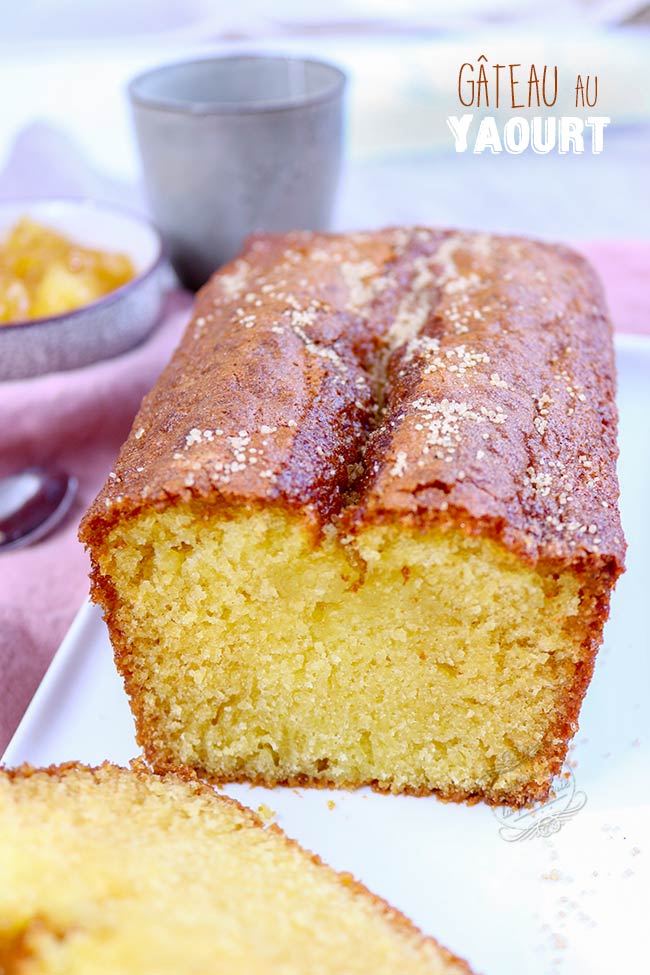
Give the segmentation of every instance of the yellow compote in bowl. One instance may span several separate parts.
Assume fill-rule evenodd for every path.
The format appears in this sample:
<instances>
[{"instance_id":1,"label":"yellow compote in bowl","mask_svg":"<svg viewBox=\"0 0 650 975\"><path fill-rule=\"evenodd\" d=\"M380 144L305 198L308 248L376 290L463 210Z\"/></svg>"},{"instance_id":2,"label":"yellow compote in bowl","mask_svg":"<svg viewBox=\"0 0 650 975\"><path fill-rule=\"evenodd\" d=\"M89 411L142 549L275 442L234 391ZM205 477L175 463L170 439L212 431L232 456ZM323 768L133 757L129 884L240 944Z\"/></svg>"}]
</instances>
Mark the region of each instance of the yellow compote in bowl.
<instances>
[{"instance_id":1,"label":"yellow compote in bowl","mask_svg":"<svg viewBox=\"0 0 650 975\"><path fill-rule=\"evenodd\" d=\"M165 296L173 284L159 233L147 218L112 204L80 198L40 198L30 200L0 201L0 383L74 369L119 356L143 342L161 319Z\"/></svg>"},{"instance_id":2,"label":"yellow compote in bowl","mask_svg":"<svg viewBox=\"0 0 650 975\"><path fill-rule=\"evenodd\" d=\"M18 220L0 241L0 325L59 315L95 301L133 279L136 273L132 260L125 254L85 247L57 231L27 216Z\"/></svg>"}]
</instances>

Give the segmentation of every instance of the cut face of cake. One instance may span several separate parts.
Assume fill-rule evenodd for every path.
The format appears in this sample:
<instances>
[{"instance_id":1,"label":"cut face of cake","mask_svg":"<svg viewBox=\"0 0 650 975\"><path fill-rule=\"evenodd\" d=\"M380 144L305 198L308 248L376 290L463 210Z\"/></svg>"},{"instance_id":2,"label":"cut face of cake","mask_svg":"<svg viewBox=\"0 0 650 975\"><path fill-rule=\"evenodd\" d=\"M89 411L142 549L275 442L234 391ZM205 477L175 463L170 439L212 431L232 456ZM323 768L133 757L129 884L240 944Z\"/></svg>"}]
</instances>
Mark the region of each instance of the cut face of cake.
<instances>
[{"instance_id":1,"label":"cut face of cake","mask_svg":"<svg viewBox=\"0 0 650 975\"><path fill-rule=\"evenodd\" d=\"M625 551L617 505L616 426L611 330L598 281L585 261L567 249L525 240L446 231L396 229L368 234L261 237L202 290L182 344L143 406L106 486L83 521L81 536L91 550L93 598L103 606L145 754L157 769L189 766L212 780L358 787L518 804L545 797L574 731Z\"/></svg>"},{"instance_id":2,"label":"cut face of cake","mask_svg":"<svg viewBox=\"0 0 650 975\"><path fill-rule=\"evenodd\" d=\"M41 770L0 771L0 971L6 975L232 975L367 975L472 975L466 964L416 929L410 922L347 875L335 873L272 826L265 829L255 814L200 784L171 775L160 778L138 766L132 771L106 765L98 769L70 765Z\"/></svg>"}]
</instances>

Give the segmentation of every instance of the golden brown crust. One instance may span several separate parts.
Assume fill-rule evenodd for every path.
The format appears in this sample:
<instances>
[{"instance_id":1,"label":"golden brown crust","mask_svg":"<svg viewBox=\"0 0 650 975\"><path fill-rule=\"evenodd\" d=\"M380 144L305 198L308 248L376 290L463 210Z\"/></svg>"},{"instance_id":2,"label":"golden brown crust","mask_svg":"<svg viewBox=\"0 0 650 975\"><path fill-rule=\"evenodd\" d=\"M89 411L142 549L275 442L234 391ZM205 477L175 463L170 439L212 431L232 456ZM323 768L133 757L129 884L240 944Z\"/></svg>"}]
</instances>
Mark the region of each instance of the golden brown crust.
<instances>
[{"instance_id":1,"label":"golden brown crust","mask_svg":"<svg viewBox=\"0 0 650 975\"><path fill-rule=\"evenodd\" d=\"M472 975L472 971L467 962L455 955L431 937L424 934L412 921L382 898L375 895L349 873L337 871L327 865L318 855L306 850L275 824L266 825L256 813L233 798L223 795L218 795L210 785L200 779L194 771L184 768L169 769L163 773L152 772L141 759L131 761L130 772L142 781L153 778L175 780L182 780L195 793L206 797L216 803L224 803L235 807L251 826L273 834L288 847L297 850L339 883L356 895L369 901L395 930L413 940L423 949L432 948L441 955L447 964L455 966L459 975ZM87 773L97 780L98 773L109 771L129 774L128 770L107 761L96 767L91 767L72 761L39 769L27 763L12 769L0 767L0 776L13 782L42 773L61 781L69 771ZM18 941L16 947L19 959L21 947Z\"/></svg>"},{"instance_id":2,"label":"golden brown crust","mask_svg":"<svg viewBox=\"0 0 650 975\"><path fill-rule=\"evenodd\" d=\"M555 560L564 565L587 560L617 575L623 568L624 544L617 508L616 431L611 330L599 281L586 261L566 248L515 238L447 231L393 229L366 234L332 235L302 233L251 239L242 257L213 277L197 298L194 316L175 356L144 403L112 475L82 523L81 537L92 549L118 519L146 508L195 497L214 504L275 502L300 511L316 525L338 516L352 532L370 522L397 517L415 524L437 522L494 537L528 561Z\"/></svg>"},{"instance_id":3,"label":"golden brown crust","mask_svg":"<svg viewBox=\"0 0 650 975\"><path fill-rule=\"evenodd\" d=\"M441 802L464 803L471 806L483 801L488 805L501 806L525 807L536 801L543 801L548 798L550 791L550 783L527 783L514 790L488 793L482 790L465 790L458 788L419 788L406 785L396 789L385 787L375 780L357 781L346 783L336 782L301 774L273 780L260 776L253 775L239 776L221 776L199 768L196 772L207 782L216 787L222 787L229 784L244 784L272 789L280 787L294 788L343 789L353 791L366 787L381 795L401 794L419 798L434 797ZM154 770L161 774L177 771L178 767L174 762L157 759L155 751L144 747L144 751Z\"/></svg>"}]
</instances>

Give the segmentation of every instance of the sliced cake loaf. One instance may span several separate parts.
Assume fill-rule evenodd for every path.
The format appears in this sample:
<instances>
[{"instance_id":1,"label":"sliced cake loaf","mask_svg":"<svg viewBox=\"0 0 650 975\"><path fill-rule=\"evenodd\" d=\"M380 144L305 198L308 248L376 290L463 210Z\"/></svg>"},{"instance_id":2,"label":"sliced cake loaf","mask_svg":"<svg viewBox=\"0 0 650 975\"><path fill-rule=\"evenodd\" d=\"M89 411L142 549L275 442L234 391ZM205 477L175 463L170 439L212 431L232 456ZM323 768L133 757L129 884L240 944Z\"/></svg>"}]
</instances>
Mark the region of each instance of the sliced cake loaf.
<instances>
[{"instance_id":1,"label":"sliced cake loaf","mask_svg":"<svg viewBox=\"0 0 650 975\"><path fill-rule=\"evenodd\" d=\"M103 606L145 754L158 770L188 765L211 779L359 787L519 804L546 796L574 731L625 552L617 506L615 385L611 330L599 282L588 264L571 250L518 238L417 229L362 234L260 237L202 290L184 340L151 394L145 400L113 473L82 524L81 536L91 550L93 598Z\"/></svg>"}]
</instances>

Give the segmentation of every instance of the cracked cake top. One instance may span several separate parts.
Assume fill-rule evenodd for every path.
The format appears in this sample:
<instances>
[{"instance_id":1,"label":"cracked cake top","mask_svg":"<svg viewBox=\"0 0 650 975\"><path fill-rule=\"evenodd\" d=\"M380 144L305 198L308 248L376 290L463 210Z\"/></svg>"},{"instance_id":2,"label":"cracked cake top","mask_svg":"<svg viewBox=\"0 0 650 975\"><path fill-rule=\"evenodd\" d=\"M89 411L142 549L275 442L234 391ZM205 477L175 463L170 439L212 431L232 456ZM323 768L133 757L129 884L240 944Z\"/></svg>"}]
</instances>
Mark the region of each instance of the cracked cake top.
<instances>
[{"instance_id":1,"label":"cracked cake top","mask_svg":"<svg viewBox=\"0 0 650 975\"><path fill-rule=\"evenodd\" d=\"M577 560L596 556L620 570L625 548L617 507L615 383L611 328L600 283L588 263L570 249L520 238L443 230L394 228L375 232L334 235L303 232L251 238L241 256L213 277L197 296L193 316L175 355L145 399L109 479L81 525L85 542L126 514L195 497L221 503L276 502L303 512L316 526L334 522L345 536L365 525L396 517L425 525L432 521L495 537L526 559Z\"/></svg>"}]
</instances>

